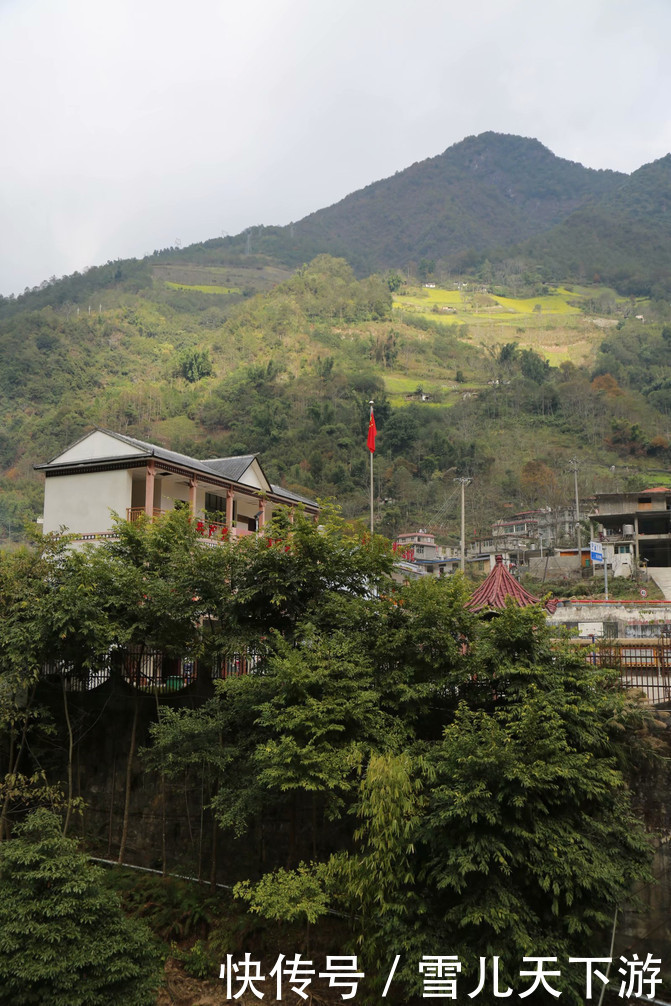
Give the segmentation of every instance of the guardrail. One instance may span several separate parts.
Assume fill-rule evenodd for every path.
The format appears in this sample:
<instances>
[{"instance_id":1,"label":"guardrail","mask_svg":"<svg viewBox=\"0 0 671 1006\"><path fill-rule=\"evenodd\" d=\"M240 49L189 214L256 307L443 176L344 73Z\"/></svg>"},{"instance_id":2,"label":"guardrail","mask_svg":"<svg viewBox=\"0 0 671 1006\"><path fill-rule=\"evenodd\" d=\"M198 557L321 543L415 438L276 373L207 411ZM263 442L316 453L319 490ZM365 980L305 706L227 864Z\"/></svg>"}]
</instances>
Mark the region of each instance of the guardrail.
<instances>
[{"instance_id":1,"label":"guardrail","mask_svg":"<svg viewBox=\"0 0 671 1006\"><path fill-rule=\"evenodd\" d=\"M221 522L202 517L194 517L196 531L202 538L213 541L224 541L229 538L237 538L257 533L247 528L229 527L225 522ZM126 518L129 523L136 522L146 515L144 507L136 507L126 509ZM167 511L155 507L151 514L151 520L164 515Z\"/></svg>"}]
</instances>

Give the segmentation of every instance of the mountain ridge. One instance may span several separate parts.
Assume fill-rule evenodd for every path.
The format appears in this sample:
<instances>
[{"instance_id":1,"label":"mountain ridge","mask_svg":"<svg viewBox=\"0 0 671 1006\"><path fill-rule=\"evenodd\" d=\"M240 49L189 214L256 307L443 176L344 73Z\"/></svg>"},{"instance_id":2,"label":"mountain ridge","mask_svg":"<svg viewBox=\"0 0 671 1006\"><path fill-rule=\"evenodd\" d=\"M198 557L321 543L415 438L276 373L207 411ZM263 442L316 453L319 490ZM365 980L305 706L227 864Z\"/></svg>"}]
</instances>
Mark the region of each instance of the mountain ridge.
<instances>
[{"instance_id":1,"label":"mountain ridge","mask_svg":"<svg viewBox=\"0 0 671 1006\"><path fill-rule=\"evenodd\" d=\"M546 281L586 281L595 273L627 293L671 292L671 153L628 174L607 169L592 169L554 154L537 139L490 131L464 138L433 157L417 162L287 226L257 226L232 237L208 239L183 248L167 248L140 259L118 260L54 282L46 282L16 298L0 298L0 313L14 312L18 301L24 306L84 302L93 289L115 287L119 282L141 288L152 269L162 263L241 266L276 265L293 270L321 253L346 258L359 276L392 269L414 271L423 258L453 273L473 271L487 259L495 263L520 258Z\"/></svg>"},{"instance_id":2,"label":"mountain ridge","mask_svg":"<svg viewBox=\"0 0 671 1006\"><path fill-rule=\"evenodd\" d=\"M479 252L514 246L558 224L579 207L611 193L630 176L605 169L592 169L556 156L537 139L490 132L468 137L447 148L443 153L415 163L389 177L376 181L323 209L317 210L286 228L261 229L254 243L259 250L286 260L304 249L309 255L323 252L347 257L359 273L406 267L409 261L425 257L444 260L469 250Z\"/></svg>"}]
</instances>

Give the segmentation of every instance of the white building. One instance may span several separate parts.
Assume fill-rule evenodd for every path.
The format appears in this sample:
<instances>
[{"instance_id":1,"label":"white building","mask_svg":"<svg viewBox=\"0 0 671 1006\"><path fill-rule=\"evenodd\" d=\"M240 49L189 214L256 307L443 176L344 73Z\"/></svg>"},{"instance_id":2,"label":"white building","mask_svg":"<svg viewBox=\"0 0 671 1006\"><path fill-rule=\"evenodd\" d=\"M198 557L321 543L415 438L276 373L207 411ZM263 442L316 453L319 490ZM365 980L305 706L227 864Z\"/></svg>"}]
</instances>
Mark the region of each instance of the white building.
<instances>
[{"instance_id":1,"label":"white building","mask_svg":"<svg viewBox=\"0 0 671 1006\"><path fill-rule=\"evenodd\" d=\"M45 493L43 527L45 533L65 530L76 535L79 540L93 540L113 534L112 512L132 521L142 514L152 516L174 509L176 505L187 505L198 522L196 527L204 537L215 539L248 534L263 526L276 508L300 506L316 517L319 511L315 502L268 482L256 455L198 460L137 439L102 429L95 429L48 462L34 467L45 474Z\"/></svg>"}]
</instances>

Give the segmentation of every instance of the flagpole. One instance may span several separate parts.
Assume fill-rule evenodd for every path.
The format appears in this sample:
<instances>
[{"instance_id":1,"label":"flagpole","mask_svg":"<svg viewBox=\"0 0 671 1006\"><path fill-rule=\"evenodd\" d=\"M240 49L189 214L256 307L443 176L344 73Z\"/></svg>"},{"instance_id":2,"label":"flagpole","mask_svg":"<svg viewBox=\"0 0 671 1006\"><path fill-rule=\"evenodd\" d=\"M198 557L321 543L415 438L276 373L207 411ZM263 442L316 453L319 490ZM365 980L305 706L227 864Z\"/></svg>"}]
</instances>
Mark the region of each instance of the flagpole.
<instances>
[{"instance_id":1,"label":"flagpole","mask_svg":"<svg viewBox=\"0 0 671 1006\"><path fill-rule=\"evenodd\" d=\"M374 451L369 450L370 456L370 529L371 537L374 533L374 470L373 465ZM370 415L369 426L373 419L373 410L374 400L369 401L370 407Z\"/></svg>"}]
</instances>

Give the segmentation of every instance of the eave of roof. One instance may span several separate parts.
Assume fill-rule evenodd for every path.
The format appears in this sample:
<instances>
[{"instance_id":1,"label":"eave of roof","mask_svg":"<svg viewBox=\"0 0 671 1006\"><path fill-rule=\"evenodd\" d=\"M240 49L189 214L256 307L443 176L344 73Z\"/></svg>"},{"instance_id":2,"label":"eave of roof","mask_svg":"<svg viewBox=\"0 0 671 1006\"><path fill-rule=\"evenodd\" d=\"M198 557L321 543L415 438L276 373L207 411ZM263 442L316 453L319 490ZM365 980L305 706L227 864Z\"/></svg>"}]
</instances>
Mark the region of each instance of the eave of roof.
<instances>
[{"instance_id":1,"label":"eave of roof","mask_svg":"<svg viewBox=\"0 0 671 1006\"><path fill-rule=\"evenodd\" d=\"M99 466L107 462L115 464L133 462L141 462L143 458L154 458L158 461L180 466L210 476L214 475L218 477L235 483L242 489L263 494L263 491L239 481L239 477L222 472L226 462L231 462L230 468L237 470L241 476L258 455L238 456L200 461L192 457L168 450L160 446L146 442L102 428L95 428L100 432L104 433L123 443L142 451L143 455L134 454L123 457L113 456L106 458L85 459L55 464L53 459L48 462L33 466L36 471L57 471L61 469L85 468L92 465ZM268 482L272 495L286 500L290 503L299 502L312 507L318 508L316 501L298 495ZM86 437L82 437L76 443L80 442Z\"/></svg>"}]
</instances>

